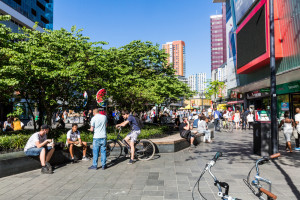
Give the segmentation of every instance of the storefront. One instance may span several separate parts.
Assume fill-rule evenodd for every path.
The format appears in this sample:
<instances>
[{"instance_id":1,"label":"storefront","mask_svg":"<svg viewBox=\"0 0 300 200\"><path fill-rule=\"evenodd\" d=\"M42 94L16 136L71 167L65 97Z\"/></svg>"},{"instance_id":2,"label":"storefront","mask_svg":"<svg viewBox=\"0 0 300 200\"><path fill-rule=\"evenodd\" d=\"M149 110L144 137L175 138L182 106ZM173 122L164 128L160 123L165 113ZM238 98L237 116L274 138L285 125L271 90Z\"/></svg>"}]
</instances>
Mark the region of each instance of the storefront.
<instances>
[{"instance_id":1,"label":"storefront","mask_svg":"<svg viewBox=\"0 0 300 200\"><path fill-rule=\"evenodd\" d=\"M286 84L277 85L276 89L277 97L277 118L282 119L285 111L289 111L291 113L291 117L295 115L295 110L298 106L300 109L300 81L293 81L295 82L284 83ZM270 110L271 101L270 100L270 89L268 88L264 88L259 90L253 91L247 93L247 99L249 107L253 107L255 111L256 110Z\"/></svg>"}]
</instances>

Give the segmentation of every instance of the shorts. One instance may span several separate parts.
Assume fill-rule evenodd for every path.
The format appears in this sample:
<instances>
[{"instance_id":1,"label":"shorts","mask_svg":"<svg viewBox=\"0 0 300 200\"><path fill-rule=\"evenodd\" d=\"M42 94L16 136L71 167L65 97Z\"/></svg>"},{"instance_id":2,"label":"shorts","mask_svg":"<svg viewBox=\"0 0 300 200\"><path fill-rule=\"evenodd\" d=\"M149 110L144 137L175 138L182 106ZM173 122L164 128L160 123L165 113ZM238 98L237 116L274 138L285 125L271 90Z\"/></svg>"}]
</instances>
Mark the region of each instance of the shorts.
<instances>
[{"instance_id":1,"label":"shorts","mask_svg":"<svg viewBox=\"0 0 300 200\"><path fill-rule=\"evenodd\" d=\"M192 137L193 138L196 136L194 134L190 133L187 135L187 140L190 141Z\"/></svg>"},{"instance_id":2,"label":"shorts","mask_svg":"<svg viewBox=\"0 0 300 200\"><path fill-rule=\"evenodd\" d=\"M38 148L34 147L29 149L28 148L26 152L25 150L25 155L30 156L39 156L43 148L47 149L46 150L46 154L53 148L49 146L45 147Z\"/></svg>"},{"instance_id":3,"label":"shorts","mask_svg":"<svg viewBox=\"0 0 300 200\"><path fill-rule=\"evenodd\" d=\"M83 146L83 144L82 146L79 142L79 144L72 144L76 147L80 147L79 148ZM67 144L67 145L69 148L71 144Z\"/></svg>"},{"instance_id":4,"label":"shorts","mask_svg":"<svg viewBox=\"0 0 300 200\"><path fill-rule=\"evenodd\" d=\"M133 130L125 137L129 137L130 140L135 142L136 140L137 142L137 138L138 136L141 132L141 130Z\"/></svg>"}]
</instances>

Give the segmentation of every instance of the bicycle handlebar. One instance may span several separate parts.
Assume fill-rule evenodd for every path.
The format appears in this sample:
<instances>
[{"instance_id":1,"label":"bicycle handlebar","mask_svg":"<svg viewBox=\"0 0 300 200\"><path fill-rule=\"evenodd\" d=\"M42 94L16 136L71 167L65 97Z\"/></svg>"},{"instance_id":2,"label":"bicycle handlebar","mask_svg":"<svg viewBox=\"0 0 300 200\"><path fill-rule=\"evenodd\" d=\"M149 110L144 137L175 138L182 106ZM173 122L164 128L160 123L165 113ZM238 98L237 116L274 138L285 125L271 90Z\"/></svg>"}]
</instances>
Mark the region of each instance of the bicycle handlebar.
<instances>
[{"instance_id":1,"label":"bicycle handlebar","mask_svg":"<svg viewBox=\"0 0 300 200\"><path fill-rule=\"evenodd\" d=\"M269 191L261 187L262 188L259 188L260 191L265 194L269 197L275 200L277 199L277 196Z\"/></svg>"},{"instance_id":2,"label":"bicycle handlebar","mask_svg":"<svg viewBox=\"0 0 300 200\"><path fill-rule=\"evenodd\" d=\"M220 157L222 156L222 152L217 152L213 158L214 159L212 159L215 163L219 158Z\"/></svg>"}]
</instances>

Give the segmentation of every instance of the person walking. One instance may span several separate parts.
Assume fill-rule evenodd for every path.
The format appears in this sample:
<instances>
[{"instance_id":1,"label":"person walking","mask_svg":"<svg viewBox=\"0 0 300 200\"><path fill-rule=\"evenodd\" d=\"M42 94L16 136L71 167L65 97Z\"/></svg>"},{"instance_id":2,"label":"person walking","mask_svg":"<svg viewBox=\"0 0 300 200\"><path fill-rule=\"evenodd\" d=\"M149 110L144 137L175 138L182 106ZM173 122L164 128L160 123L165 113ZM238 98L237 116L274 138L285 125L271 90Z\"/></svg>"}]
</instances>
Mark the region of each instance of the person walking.
<instances>
[{"instance_id":1,"label":"person walking","mask_svg":"<svg viewBox=\"0 0 300 200\"><path fill-rule=\"evenodd\" d=\"M254 117L254 116L252 112L250 112L247 116L247 122L249 126L249 130L250 130L250 126L252 126L253 129Z\"/></svg>"},{"instance_id":2,"label":"person walking","mask_svg":"<svg viewBox=\"0 0 300 200\"><path fill-rule=\"evenodd\" d=\"M240 121L240 114L239 110L236 110L235 114L234 115L234 121L236 126L236 130L238 130Z\"/></svg>"},{"instance_id":3,"label":"person walking","mask_svg":"<svg viewBox=\"0 0 300 200\"><path fill-rule=\"evenodd\" d=\"M279 127L280 129L283 125L283 131L286 142L286 150L291 153L292 153L291 140L291 136L293 131L293 127L295 126L294 120L289 118L289 111L285 111L284 115L284 119L280 121Z\"/></svg>"},{"instance_id":4,"label":"person walking","mask_svg":"<svg viewBox=\"0 0 300 200\"><path fill-rule=\"evenodd\" d=\"M94 132L93 141L93 162L92 166L87 169L93 170L97 170L99 152L101 149L101 158L102 170L106 170L106 150L107 134L106 130L107 126L107 117L104 115L100 114L98 108L94 108L93 113L94 116L91 120L91 127L87 130Z\"/></svg>"},{"instance_id":5,"label":"person walking","mask_svg":"<svg viewBox=\"0 0 300 200\"><path fill-rule=\"evenodd\" d=\"M213 113L214 121L215 131L220 131L219 126L219 122L221 118L221 113L216 109L218 108L215 108Z\"/></svg>"},{"instance_id":6,"label":"person walking","mask_svg":"<svg viewBox=\"0 0 300 200\"><path fill-rule=\"evenodd\" d=\"M296 139L295 140L296 144L296 148L299 148L300 132L300 108L296 108L295 122L296 128L298 134L298 138Z\"/></svg>"}]
</instances>

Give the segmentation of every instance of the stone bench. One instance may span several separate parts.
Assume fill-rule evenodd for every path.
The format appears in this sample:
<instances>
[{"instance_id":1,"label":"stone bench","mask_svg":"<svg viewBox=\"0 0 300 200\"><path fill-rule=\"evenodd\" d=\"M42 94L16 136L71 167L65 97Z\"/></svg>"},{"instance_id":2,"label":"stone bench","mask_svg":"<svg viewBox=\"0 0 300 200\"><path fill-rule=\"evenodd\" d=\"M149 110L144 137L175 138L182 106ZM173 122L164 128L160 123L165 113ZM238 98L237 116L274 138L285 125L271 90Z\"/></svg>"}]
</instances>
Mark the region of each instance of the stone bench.
<instances>
[{"instance_id":1,"label":"stone bench","mask_svg":"<svg viewBox=\"0 0 300 200\"><path fill-rule=\"evenodd\" d=\"M151 140L156 146L156 153L167 153L176 152L186 148L190 146L190 143L185 139L181 137L179 133L178 133L171 136L165 137L164 138L152 139ZM195 137L195 142L196 144L200 144L202 140L201 137L204 135L202 134L197 133ZM211 129L211 136L213 139L213 132ZM192 131L193 132L196 130Z\"/></svg>"}]
</instances>

